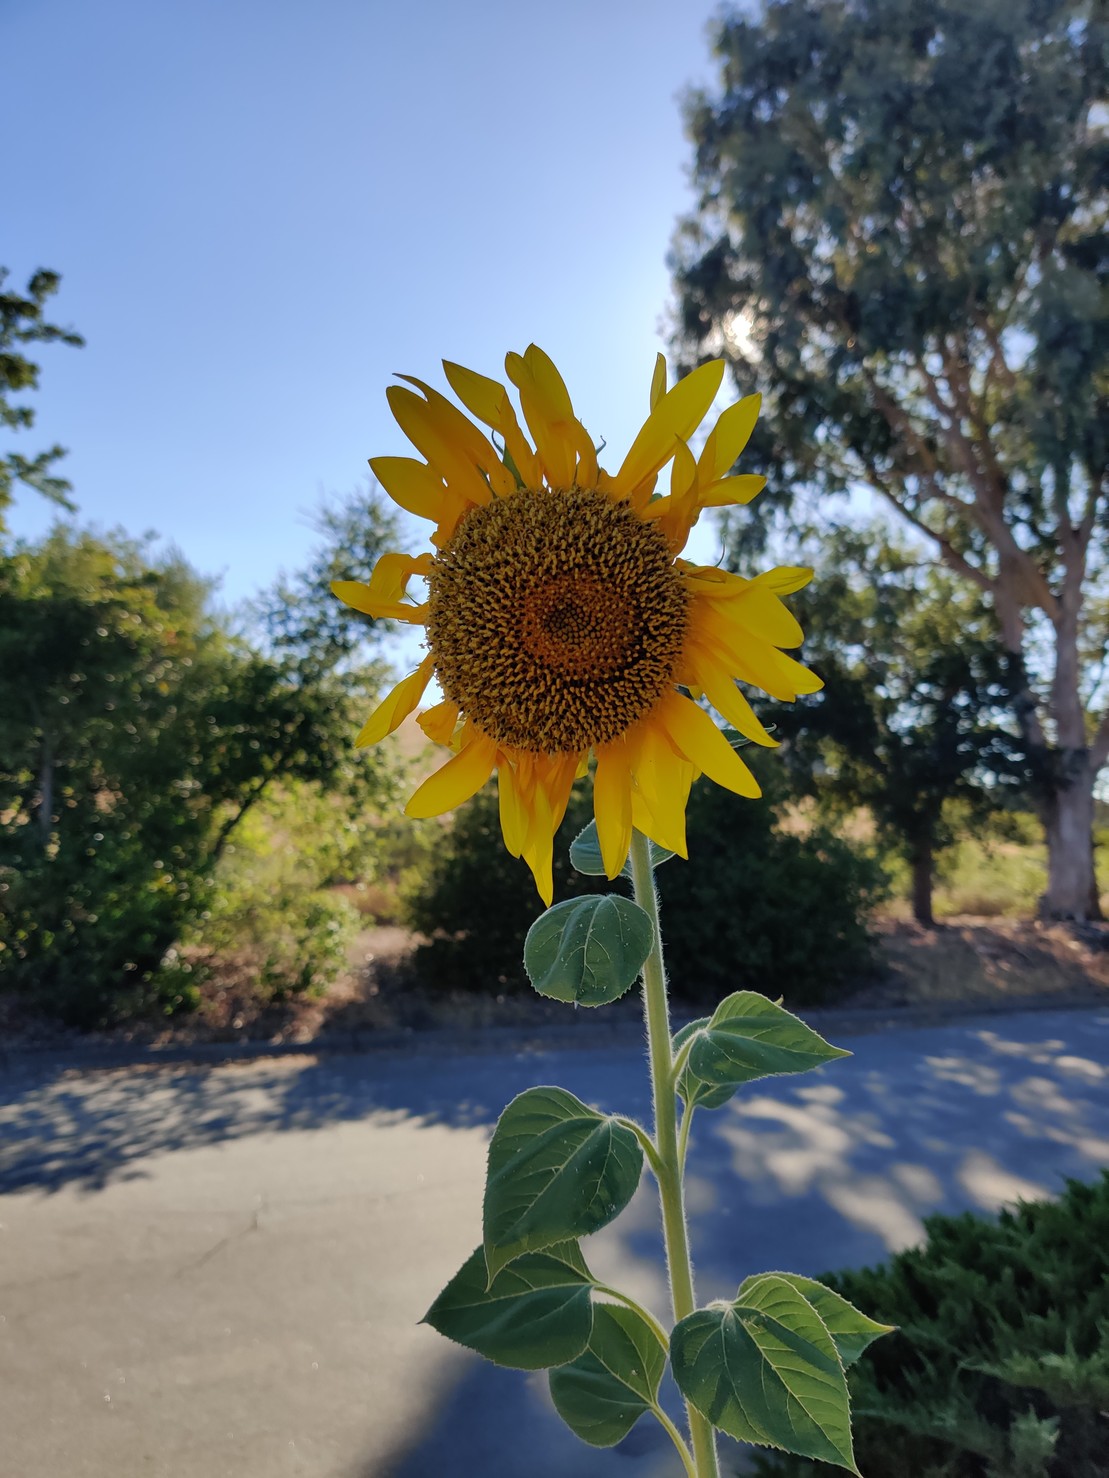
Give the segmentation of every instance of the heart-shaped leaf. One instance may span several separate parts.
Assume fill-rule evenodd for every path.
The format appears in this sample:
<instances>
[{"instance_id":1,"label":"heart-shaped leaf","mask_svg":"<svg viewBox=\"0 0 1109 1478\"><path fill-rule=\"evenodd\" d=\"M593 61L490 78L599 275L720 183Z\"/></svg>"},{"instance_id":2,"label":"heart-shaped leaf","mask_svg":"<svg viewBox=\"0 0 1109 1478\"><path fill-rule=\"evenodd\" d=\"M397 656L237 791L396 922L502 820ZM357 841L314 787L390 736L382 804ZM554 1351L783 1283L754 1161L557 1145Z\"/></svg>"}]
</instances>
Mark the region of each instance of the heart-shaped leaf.
<instances>
[{"instance_id":1,"label":"heart-shaped leaf","mask_svg":"<svg viewBox=\"0 0 1109 1478\"><path fill-rule=\"evenodd\" d=\"M532 985L541 995L586 1006L600 1006L624 994L638 976L652 946L653 930L649 915L633 901L617 895L595 895L557 903L538 918L528 931L524 948L524 963Z\"/></svg>"},{"instance_id":2,"label":"heart-shaped leaf","mask_svg":"<svg viewBox=\"0 0 1109 1478\"><path fill-rule=\"evenodd\" d=\"M856 1473L851 1439L849 1400L844 1370L831 1335L810 1303L786 1279L767 1275L751 1284L733 1304L718 1303L680 1320L671 1337L670 1357L673 1374L682 1393L712 1424L739 1440L774 1447L805 1457L834 1463Z\"/></svg>"},{"instance_id":3,"label":"heart-shaped leaf","mask_svg":"<svg viewBox=\"0 0 1109 1478\"><path fill-rule=\"evenodd\" d=\"M424 1320L440 1333L501 1365L530 1370L560 1365L584 1351L592 1328L591 1292L593 1280L575 1243L554 1244L543 1252L524 1255L499 1273L487 1288L484 1250L479 1247L434 1301Z\"/></svg>"},{"instance_id":4,"label":"heart-shaped leaf","mask_svg":"<svg viewBox=\"0 0 1109 1478\"><path fill-rule=\"evenodd\" d=\"M847 1300L818 1281L789 1273L760 1274L746 1280L739 1290L738 1301L743 1302L751 1287L769 1276L786 1281L802 1295L820 1317L832 1338L845 1369L857 1360L874 1340L893 1331L896 1326L888 1326L877 1322L864 1315Z\"/></svg>"},{"instance_id":5,"label":"heart-shaped leaf","mask_svg":"<svg viewBox=\"0 0 1109 1478\"><path fill-rule=\"evenodd\" d=\"M623 1440L639 1417L654 1406L665 1365L665 1351L654 1332L641 1316L629 1308L608 1304L595 1304L592 1330L585 1353L549 1374L550 1391L557 1411L578 1437L593 1446L610 1447Z\"/></svg>"},{"instance_id":6,"label":"heart-shaped leaf","mask_svg":"<svg viewBox=\"0 0 1109 1478\"><path fill-rule=\"evenodd\" d=\"M569 855L572 866L581 874L591 876L605 876L606 872L602 857L596 823L595 819L586 825L571 845ZM652 867L657 867L676 854L653 841L648 841ZM622 870L622 876L632 877L630 860Z\"/></svg>"},{"instance_id":7,"label":"heart-shaped leaf","mask_svg":"<svg viewBox=\"0 0 1109 1478\"><path fill-rule=\"evenodd\" d=\"M520 1254L593 1232L613 1219L631 1199L642 1173L643 1151L633 1131L583 1103L572 1094L558 1087L538 1087L518 1095L503 1111L490 1142L484 1206L484 1242L488 1280Z\"/></svg>"},{"instance_id":8,"label":"heart-shaped leaf","mask_svg":"<svg viewBox=\"0 0 1109 1478\"><path fill-rule=\"evenodd\" d=\"M851 1053L832 1046L797 1017L755 991L741 991L726 998L707 1021L694 1023L683 1029L693 1042L679 1090L689 1103L691 1093L702 1106L719 1107L741 1085L766 1076L803 1072ZM701 1094L698 1084L708 1089L727 1089L727 1094Z\"/></svg>"}]
</instances>

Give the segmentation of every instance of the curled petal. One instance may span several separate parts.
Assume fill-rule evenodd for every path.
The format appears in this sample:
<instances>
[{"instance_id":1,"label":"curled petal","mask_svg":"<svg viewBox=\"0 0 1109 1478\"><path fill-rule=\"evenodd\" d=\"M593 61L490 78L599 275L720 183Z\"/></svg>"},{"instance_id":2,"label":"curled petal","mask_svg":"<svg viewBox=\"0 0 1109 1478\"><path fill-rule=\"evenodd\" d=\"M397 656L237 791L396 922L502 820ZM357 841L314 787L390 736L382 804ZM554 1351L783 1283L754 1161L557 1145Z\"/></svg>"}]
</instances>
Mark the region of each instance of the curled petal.
<instances>
[{"instance_id":1,"label":"curled petal","mask_svg":"<svg viewBox=\"0 0 1109 1478\"><path fill-rule=\"evenodd\" d=\"M394 731L419 704L433 671L433 658L429 654L414 672L398 683L366 723L355 741L357 747L365 747L378 742Z\"/></svg>"}]
</instances>

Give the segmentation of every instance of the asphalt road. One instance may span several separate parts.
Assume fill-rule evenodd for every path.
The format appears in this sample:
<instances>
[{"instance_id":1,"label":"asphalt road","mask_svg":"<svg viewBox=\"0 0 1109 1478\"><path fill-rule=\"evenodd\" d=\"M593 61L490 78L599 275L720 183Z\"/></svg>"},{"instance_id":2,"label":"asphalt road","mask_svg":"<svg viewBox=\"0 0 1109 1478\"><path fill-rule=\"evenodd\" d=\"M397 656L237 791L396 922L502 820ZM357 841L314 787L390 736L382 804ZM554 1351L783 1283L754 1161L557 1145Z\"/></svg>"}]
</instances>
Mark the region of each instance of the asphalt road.
<instances>
[{"instance_id":1,"label":"asphalt road","mask_svg":"<svg viewBox=\"0 0 1109 1478\"><path fill-rule=\"evenodd\" d=\"M495 1369L416 1324L433 1297L478 1242L485 1144L498 1112L513 1094L537 1083L557 1083L606 1109L648 1117L647 1076L638 1046L566 1052L306 1056L219 1066L75 1072L47 1062L11 1067L0 1078L0 1478L575 1478L671 1478L674 1454L645 1420L618 1449L598 1453L579 1444L552 1414L543 1377ZM699 1116L690 1161L690 1202L701 1299L731 1295L744 1274L774 1267L806 1273L877 1260L921 1237L922 1217L935 1209L994 1208L1015 1198L1052 1195L1068 1175L1090 1178L1109 1161L1109 1011L1018 1015L844 1040L857 1056L809 1076L756 1083L726 1109ZM626 1213L585 1247L593 1270L664 1313L653 1186L646 1181Z\"/></svg>"}]
</instances>

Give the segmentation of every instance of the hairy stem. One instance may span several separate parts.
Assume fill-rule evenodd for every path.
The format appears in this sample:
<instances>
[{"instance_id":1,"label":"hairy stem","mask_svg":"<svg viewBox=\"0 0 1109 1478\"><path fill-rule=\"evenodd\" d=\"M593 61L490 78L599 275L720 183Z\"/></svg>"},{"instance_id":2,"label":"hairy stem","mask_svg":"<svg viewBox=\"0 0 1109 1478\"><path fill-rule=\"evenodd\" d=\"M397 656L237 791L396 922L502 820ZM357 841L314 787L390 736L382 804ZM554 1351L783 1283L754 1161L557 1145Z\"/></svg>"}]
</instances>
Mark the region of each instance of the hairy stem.
<instances>
[{"instance_id":1,"label":"hairy stem","mask_svg":"<svg viewBox=\"0 0 1109 1478\"><path fill-rule=\"evenodd\" d=\"M660 1162L657 1170L672 1306L676 1322L694 1312L696 1305L684 1203L682 1169L679 1151L669 1015L656 894L648 840L637 831L632 832L631 859L635 900L652 921L653 945L643 969L643 993L654 1110L654 1139ZM695 1462L695 1478L719 1478L714 1432L705 1418L687 1401L687 1414Z\"/></svg>"}]
</instances>

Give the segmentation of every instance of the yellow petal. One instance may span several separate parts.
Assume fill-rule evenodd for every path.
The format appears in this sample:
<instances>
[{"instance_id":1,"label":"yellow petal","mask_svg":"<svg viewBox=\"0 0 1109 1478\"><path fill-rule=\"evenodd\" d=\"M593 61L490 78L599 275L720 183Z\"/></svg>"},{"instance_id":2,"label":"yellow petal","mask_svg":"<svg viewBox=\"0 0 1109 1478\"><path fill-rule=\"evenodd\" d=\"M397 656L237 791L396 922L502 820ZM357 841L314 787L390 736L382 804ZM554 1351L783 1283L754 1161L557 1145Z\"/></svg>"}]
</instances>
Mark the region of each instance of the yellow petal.
<instances>
[{"instance_id":1,"label":"yellow petal","mask_svg":"<svg viewBox=\"0 0 1109 1478\"><path fill-rule=\"evenodd\" d=\"M459 705L449 700L444 700L418 715L417 721L421 729L431 741L444 746L449 745L454 735L460 714Z\"/></svg>"},{"instance_id":2,"label":"yellow petal","mask_svg":"<svg viewBox=\"0 0 1109 1478\"><path fill-rule=\"evenodd\" d=\"M503 759L498 767L498 793L500 824L505 845L511 856L520 857L526 845L528 836L528 814L518 780L511 765Z\"/></svg>"},{"instance_id":3,"label":"yellow petal","mask_svg":"<svg viewBox=\"0 0 1109 1478\"><path fill-rule=\"evenodd\" d=\"M686 808L693 775L693 766L677 754L661 727L649 717L637 725L633 777L633 824L661 845L683 857L687 857L686 830ZM646 823L636 819L637 803L648 818Z\"/></svg>"},{"instance_id":4,"label":"yellow petal","mask_svg":"<svg viewBox=\"0 0 1109 1478\"><path fill-rule=\"evenodd\" d=\"M765 488L767 479L763 476L743 474L719 479L700 492L699 501L702 507L721 507L748 504Z\"/></svg>"},{"instance_id":5,"label":"yellow petal","mask_svg":"<svg viewBox=\"0 0 1109 1478\"><path fill-rule=\"evenodd\" d=\"M398 376L416 386L426 397L430 415L438 424L444 437L460 449L463 454L488 480L494 492L499 496L507 496L516 490L515 480L505 466L495 448L485 435L445 397L417 377Z\"/></svg>"},{"instance_id":6,"label":"yellow petal","mask_svg":"<svg viewBox=\"0 0 1109 1478\"><path fill-rule=\"evenodd\" d=\"M805 587L812 580L813 570L807 567L777 567L756 577L755 583L765 585L780 596L791 594Z\"/></svg>"},{"instance_id":7,"label":"yellow petal","mask_svg":"<svg viewBox=\"0 0 1109 1478\"><path fill-rule=\"evenodd\" d=\"M363 727L355 742L357 747L365 747L379 742L396 729L419 704L433 671L434 659L430 655L424 659L416 670L397 684Z\"/></svg>"},{"instance_id":8,"label":"yellow petal","mask_svg":"<svg viewBox=\"0 0 1109 1478\"><path fill-rule=\"evenodd\" d=\"M568 434L569 423L575 419L564 384L550 360L532 345L523 356L511 353L506 356L506 372L519 390L521 405L548 482L552 487L566 488L572 485L576 462L572 440Z\"/></svg>"},{"instance_id":9,"label":"yellow petal","mask_svg":"<svg viewBox=\"0 0 1109 1478\"><path fill-rule=\"evenodd\" d=\"M414 392L399 386L390 386L386 392L388 403L397 422L408 438L425 457L432 468L447 484L452 493L474 506L483 506L491 500L490 489L474 461L452 437L441 414L436 412L426 400ZM488 460L495 460L495 454L490 446Z\"/></svg>"},{"instance_id":10,"label":"yellow petal","mask_svg":"<svg viewBox=\"0 0 1109 1478\"><path fill-rule=\"evenodd\" d=\"M466 746L420 786L405 807L405 814L416 819L425 819L452 810L476 794L490 777L496 761L497 747L494 741L483 735L475 735Z\"/></svg>"},{"instance_id":11,"label":"yellow petal","mask_svg":"<svg viewBox=\"0 0 1109 1478\"><path fill-rule=\"evenodd\" d=\"M553 899L553 837L558 824L552 811L549 794L538 772L539 757L529 757L522 768L526 773L527 787L524 798L527 815L527 838L522 851L523 858L531 870L539 894L548 907Z\"/></svg>"},{"instance_id":12,"label":"yellow petal","mask_svg":"<svg viewBox=\"0 0 1109 1478\"><path fill-rule=\"evenodd\" d=\"M761 395L755 394L743 398L722 412L701 453L698 464L704 482L708 483L720 479L731 470L747 443L757 421L761 403Z\"/></svg>"},{"instance_id":13,"label":"yellow petal","mask_svg":"<svg viewBox=\"0 0 1109 1478\"><path fill-rule=\"evenodd\" d=\"M745 763L730 745L707 713L690 700L673 691L665 695L651 715L662 723L675 746L693 765L717 783L738 794L754 798L761 794L760 787Z\"/></svg>"},{"instance_id":14,"label":"yellow petal","mask_svg":"<svg viewBox=\"0 0 1109 1478\"><path fill-rule=\"evenodd\" d=\"M626 747L621 739L597 748L597 761L594 782L594 804L599 843L606 874L609 879L617 877L627 859L632 833L631 799L631 781Z\"/></svg>"},{"instance_id":15,"label":"yellow petal","mask_svg":"<svg viewBox=\"0 0 1109 1478\"><path fill-rule=\"evenodd\" d=\"M739 689L725 662L708 645L689 640L686 649L682 676L690 678L690 684L703 691L711 705L743 736L764 747L777 747L777 741L771 737L758 718L749 702Z\"/></svg>"},{"instance_id":16,"label":"yellow petal","mask_svg":"<svg viewBox=\"0 0 1109 1478\"><path fill-rule=\"evenodd\" d=\"M713 361L696 369L677 384L660 399L636 437L614 481L620 496L640 496L639 490L668 461L674 450L675 438L687 442L706 414L720 386L724 369L723 361Z\"/></svg>"},{"instance_id":17,"label":"yellow petal","mask_svg":"<svg viewBox=\"0 0 1109 1478\"><path fill-rule=\"evenodd\" d=\"M421 625L426 620L427 604L417 605L405 601L408 581L415 575L427 575L431 570L434 558L429 552L415 557L397 553L387 553L379 558L368 583L357 581L336 581L331 584L332 592L347 605L365 614L381 619L395 619Z\"/></svg>"},{"instance_id":18,"label":"yellow petal","mask_svg":"<svg viewBox=\"0 0 1109 1478\"><path fill-rule=\"evenodd\" d=\"M452 362L444 361L444 369L449 383L467 409L503 437L506 450L525 486L534 487L538 485L540 474L534 451L526 441L505 387L498 382Z\"/></svg>"},{"instance_id":19,"label":"yellow petal","mask_svg":"<svg viewBox=\"0 0 1109 1478\"><path fill-rule=\"evenodd\" d=\"M650 393L650 410L654 409L666 391L667 371L665 356L661 353L657 353L652 379Z\"/></svg>"},{"instance_id":20,"label":"yellow petal","mask_svg":"<svg viewBox=\"0 0 1109 1478\"><path fill-rule=\"evenodd\" d=\"M466 505L447 489L430 467L417 459L401 457L377 457L370 460L369 464L374 475L394 502L407 511L438 524L449 512L460 513Z\"/></svg>"}]
</instances>

